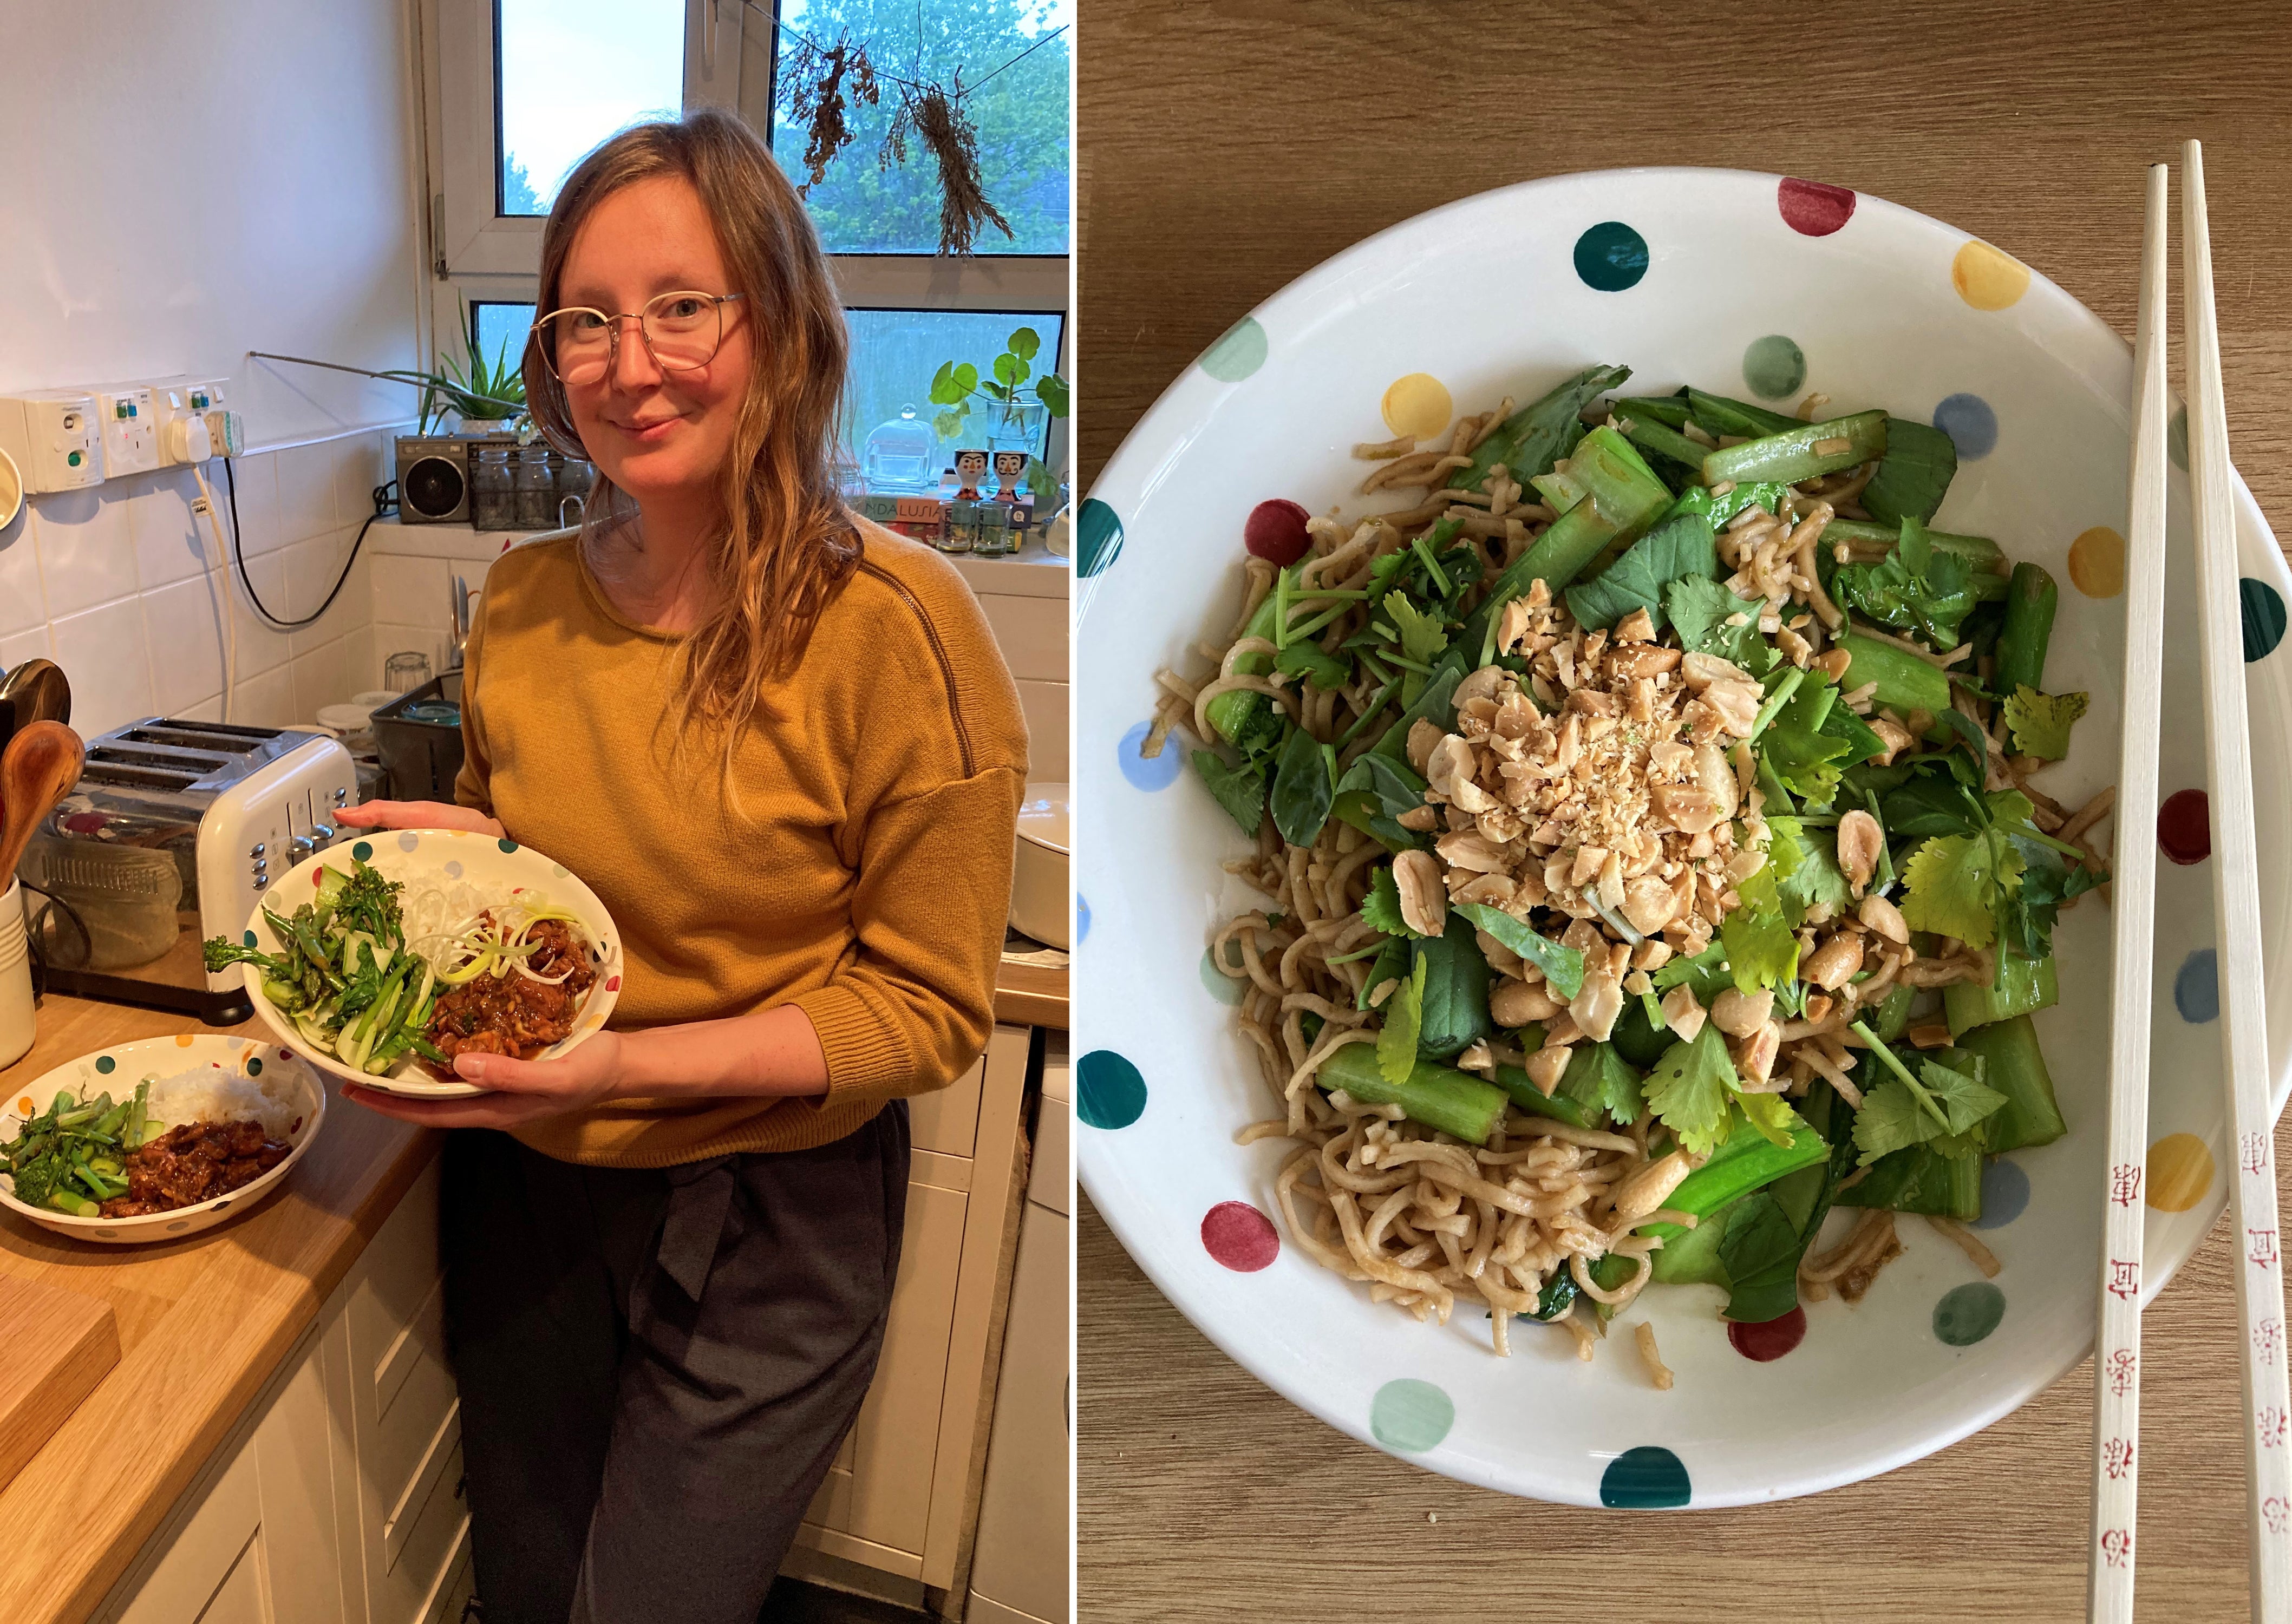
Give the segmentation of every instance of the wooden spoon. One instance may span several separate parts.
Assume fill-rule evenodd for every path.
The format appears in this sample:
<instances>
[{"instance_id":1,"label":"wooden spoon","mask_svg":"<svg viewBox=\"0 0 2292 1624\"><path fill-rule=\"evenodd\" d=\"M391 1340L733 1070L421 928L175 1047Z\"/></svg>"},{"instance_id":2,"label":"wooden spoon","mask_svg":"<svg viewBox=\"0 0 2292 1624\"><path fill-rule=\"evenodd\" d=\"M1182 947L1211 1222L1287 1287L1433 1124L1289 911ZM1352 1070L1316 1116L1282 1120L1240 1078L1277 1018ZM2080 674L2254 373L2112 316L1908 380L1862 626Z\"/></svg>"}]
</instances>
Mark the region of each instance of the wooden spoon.
<instances>
[{"instance_id":1,"label":"wooden spoon","mask_svg":"<svg viewBox=\"0 0 2292 1624\"><path fill-rule=\"evenodd\" d=\"M0 880L12 879L34 832L61 799L76 786L85 765L85 744L72 729L59 722L40 720L19 729L0 755Z\"/></svg>"}]
</instances>

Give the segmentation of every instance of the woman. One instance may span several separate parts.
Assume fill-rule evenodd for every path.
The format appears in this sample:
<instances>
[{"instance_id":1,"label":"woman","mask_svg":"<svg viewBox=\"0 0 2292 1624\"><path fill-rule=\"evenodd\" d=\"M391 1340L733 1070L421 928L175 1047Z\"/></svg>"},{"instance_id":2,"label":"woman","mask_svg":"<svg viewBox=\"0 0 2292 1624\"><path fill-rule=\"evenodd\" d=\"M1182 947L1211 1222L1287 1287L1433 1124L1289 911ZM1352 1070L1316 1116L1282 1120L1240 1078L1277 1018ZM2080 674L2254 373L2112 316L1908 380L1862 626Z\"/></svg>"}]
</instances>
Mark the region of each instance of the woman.
<instances>
[{"instance_id":1,"label":"woman","mask_svg":"<svg viewBox=\"0 0 2292 1624\"><path fill-rule=\"evenodd\" d=\"M831 473L847 358L844 320L804 208L761 141L729 115L634 127L600 147L569 176L544 231L538 310L524 369L536 420L601 470L583 534L519 548L493 564L466 655L460 804L375 802L343 815L353 826L476 828L528 843L578 872L622 929L627 967L613 1026L553 1063L462 1052L457 1072L493 1093L427 1103L352 1089L359 1102L393 1117L456 1129L445 1148L442 1238L479 1587L491 1624L661 1618L749 1624L865 1393L879 1352L899 1251L908 1157L905 1096L945 1086L971 1066L989 1034L1026 744L1015 689L970 591L936 553L854 519Z\"/></svg>"}]
</instances>

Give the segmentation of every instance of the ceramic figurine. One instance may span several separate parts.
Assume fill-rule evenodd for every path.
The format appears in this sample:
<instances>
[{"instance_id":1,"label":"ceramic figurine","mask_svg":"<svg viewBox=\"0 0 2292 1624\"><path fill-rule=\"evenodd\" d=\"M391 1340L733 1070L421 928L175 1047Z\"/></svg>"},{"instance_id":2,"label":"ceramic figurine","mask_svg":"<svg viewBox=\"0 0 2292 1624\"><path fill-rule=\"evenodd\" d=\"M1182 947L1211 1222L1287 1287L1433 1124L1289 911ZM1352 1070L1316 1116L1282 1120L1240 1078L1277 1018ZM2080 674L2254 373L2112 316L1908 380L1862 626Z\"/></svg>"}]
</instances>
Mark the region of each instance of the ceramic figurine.
<instances>
[{"instance_id":1,"label":"ceramic figurine","mask_svg":"<svg viewBox=\"0 0 2292 1624\"><path fill-rule=\"evenodd\" d=\"M988 454L983 450L965 448L956 451L955 467L958 480L955 500L977 501L981 494L979 487L987 474L989 464Z\"/></svg>"}]
</instances>

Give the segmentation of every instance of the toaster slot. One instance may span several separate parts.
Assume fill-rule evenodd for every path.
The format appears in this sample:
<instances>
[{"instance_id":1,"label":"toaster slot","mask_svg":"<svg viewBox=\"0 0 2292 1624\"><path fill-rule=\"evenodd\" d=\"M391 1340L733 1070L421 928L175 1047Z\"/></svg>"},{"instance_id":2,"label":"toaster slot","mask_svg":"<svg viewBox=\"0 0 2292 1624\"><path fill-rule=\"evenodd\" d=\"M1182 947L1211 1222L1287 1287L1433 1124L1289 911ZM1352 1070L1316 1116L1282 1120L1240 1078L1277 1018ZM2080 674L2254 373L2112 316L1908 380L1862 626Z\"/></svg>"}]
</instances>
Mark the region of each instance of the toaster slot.
<instances>
[{"instance_id":1,"label":"toaster slot","mask_svg":"<svg viewBox=\"0 0 2292 1624\"><path fill-rule=\"evenodd\" d=\"M229 765L230 757L159 748L129 749L117 744L98 744L87 752L87 760L92 763L188 773L197 776Z\"/></svg>"},{"instance_id":2,"label":"toaster slot","mask_svg":"<svg viewBox=\"0 0 2292 1624\"><path fill-rule=\"evenodd\" d=\"M242 755L281 736L282 730L203 721L164 719L122 731L117 736L121 742L144 743Z\"/></svg>"},{"instance_id":3,"label":"toaster slot","mask_svg":"<svg viewBox=\"0 0 2292 1624\"><path fill-rule=\"evenodd\" d=\"M92 759L82 773L81 786L91 784L117 785L178 793L188 791L203 775L196 771L171 770L109 762L99 762Z\"/></svg>"}]
</instances>

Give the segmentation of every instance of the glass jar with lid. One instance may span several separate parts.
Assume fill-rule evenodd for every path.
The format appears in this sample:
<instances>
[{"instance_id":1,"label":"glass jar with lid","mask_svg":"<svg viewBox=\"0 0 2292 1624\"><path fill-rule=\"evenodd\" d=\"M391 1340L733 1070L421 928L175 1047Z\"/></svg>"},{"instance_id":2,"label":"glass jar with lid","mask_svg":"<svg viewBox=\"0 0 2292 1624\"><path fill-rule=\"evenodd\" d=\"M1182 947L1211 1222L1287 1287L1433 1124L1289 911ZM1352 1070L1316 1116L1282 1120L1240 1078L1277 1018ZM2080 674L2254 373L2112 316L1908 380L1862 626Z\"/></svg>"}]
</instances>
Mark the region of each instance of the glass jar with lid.
<instances>
[{"instance_id":1,"label":"glass jar with lid","mask_svg":"<svg viewBox=\"0 0 2292 1624\"><path fill-rule=\"evenodd\" d=\"M553 479L548 463L550 452L538 443L526 446L515 457L512 478L515 528L532 531L558 528Z\"/></svg>"},{"instance_id":2,"label":"glass jar with lid","mask_svg":"<svg viewBox=\"0 0 2292 1624\"><path fill-rule=\"evenodd\" d=\"M509 460L510 447L504 445L481 444L472 448L470 506L472 527L480 531L509 530L516 526L515 495Z\"/></svg>"},{"instance_id":3,"label":"glass jar with lid","mask_svg":"<svg viewBox=\"0 0 2292 1624\"><path fill-rule=\"evenodd\" d=\"M553 454L551 463L554 478L555 525L568 526L580 523L585 514L586 502L593 487L595 474L594 465L584 459L564 457Z\"/></svg>"},{"instance_id":4,"label":"glass jar with lid","mask_svg":"<svg viewBox=\"0 0 2292 1624\"><path fill-rule=\"evenodd\" d=\"M862 450L861 468L867 488L871 492L921 494L933 488L935 482L935 450L938 438L931 425L920 419L913 404L901 406L898 417L877 426L868 437Z\"/></svg>"}]
</instances>

